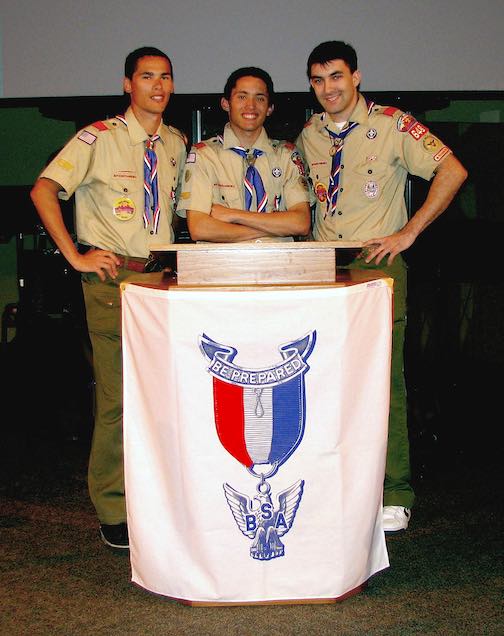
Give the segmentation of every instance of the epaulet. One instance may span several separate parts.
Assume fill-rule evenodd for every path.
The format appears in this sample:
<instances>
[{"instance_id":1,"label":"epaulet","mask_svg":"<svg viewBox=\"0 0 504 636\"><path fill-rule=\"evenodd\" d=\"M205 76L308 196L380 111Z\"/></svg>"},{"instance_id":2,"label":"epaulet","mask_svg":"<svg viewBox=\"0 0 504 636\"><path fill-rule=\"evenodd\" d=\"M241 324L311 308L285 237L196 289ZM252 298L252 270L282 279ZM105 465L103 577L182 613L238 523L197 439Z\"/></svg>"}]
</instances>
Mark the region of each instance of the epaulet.
<instances>
[{"instance_id":1,"label":"epaulet","mask_svg":"<svg viewBox=\"0 0 504 636\"><path fill-rule=\"evenodd\" d=\"M189 145L188 144L188 139L186 135L181 131L173 126L169 125L168 124L168 129L182 140L185 146Z\"/></svg>"},{"instance_id":2,"label":"epaulet","mask_svg":"<svg viewBox=\"0 0 504 636\"><path fill-rule=\"evenodd\" d=\"M194 148L198 149L199 150L205 148L207 144L203 141L194 144Z\"/></svg>"},{"instance_id":3,"label":"epaulet","mask_svg":"<svg viewBox=\"0 0 504 636\"><path fill-rule=\"evenodd\" d=\"M381 114L390 117L394 117L394 115L399 114L402 112L397 107L387 106L378 106L373 109L374 114Z\"/></svg>"},{"instance_id":4,"label":"epaulet","mask_svg":"<svg viewBox=\"0 0 504 636\"><path fill-rule=\"evenodd\" d=\"M101 132L102 132L110 130L110 129L106 122L101 120L99 120L89 125Z\"/></svg>"},{"instance_id":5,"label":"epaulet","mask_svg":"<svg viewBox=\"0 0 504 636\"><path fill-rule=\"evenodd\" d=\"M295 144L291 142L287 141L285 141L284 144L285 148L286 148L291 151L294 151L296 148Z\"/></svg>"}]
</instances>

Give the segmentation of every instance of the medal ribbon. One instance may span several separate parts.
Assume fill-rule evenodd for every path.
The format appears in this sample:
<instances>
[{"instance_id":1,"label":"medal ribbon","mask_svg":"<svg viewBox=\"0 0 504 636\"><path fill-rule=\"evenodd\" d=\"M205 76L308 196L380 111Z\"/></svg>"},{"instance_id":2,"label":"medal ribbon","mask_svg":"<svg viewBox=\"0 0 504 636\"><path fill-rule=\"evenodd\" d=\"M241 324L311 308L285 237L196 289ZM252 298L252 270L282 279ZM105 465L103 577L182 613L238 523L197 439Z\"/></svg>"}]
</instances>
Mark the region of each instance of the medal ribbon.
<instances>
[{"instance_id":1,"label":"medal ribbon","mask_svg":"<svg viewBox=\"0 0 504 636\"><path fill-rule=\"evenodd\" d=\"M143 218L145 227L151 226L155 235L158 229L160 213L158 186L157 156L155 152L155 143L160 137L156 134L146 140L145 144L144 163L144 213Z\"/></svg>"},{"instance_id":2,"label":"medal ribbon","mask_svg":"<svg viewBox=\"0 0 504 636\"><path fill-rule=\"evenodd\" d=\"M254 191L256 195L257 207L257 212L265 212L268 203L268 199L261 176L255 166L255 160L265 153L261 150L255 148L251 154L247 153L247 150L242 147L232 147L231 149L245 159L247 163L247 169L244 178L245 200L246 210L250 211L253 199Z\"/></svg>"},{"instance_id":3,"label":"medal ribbon","mask_svg":"<svg viewBox=\"0 0 504 636\"><path fill-rule=\"evenodd\" d=\"M340 170L342 154L345 139L349 133L359 125L358 122L349 122L349 124L338 133L333 132L326 126L325 128L333 141L331 149L333 152L332 157L331 174L329 180L327 196L327 214L334 216L336 211L339 188ZM368 111L368 116L374 105L373 101L367 101Z\"/></svg>"}]
</instances>

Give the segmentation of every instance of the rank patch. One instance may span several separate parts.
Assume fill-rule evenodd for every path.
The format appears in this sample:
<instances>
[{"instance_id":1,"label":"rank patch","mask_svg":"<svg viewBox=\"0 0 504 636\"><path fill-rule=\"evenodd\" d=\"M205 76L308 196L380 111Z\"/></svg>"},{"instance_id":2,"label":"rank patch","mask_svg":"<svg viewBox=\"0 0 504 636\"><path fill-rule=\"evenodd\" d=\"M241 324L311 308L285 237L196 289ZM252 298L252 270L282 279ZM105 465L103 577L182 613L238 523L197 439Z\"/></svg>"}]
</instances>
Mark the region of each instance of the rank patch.
<instances>
[{"instance_id":1,"label":"rank patch","mask_svg":"<svg viewBox=\"0 0 504 636\"><path fill-rule=\"evenodd\" d=\"M326 187L323 183L319 182L317 182L314 188L315 194L320 202L325 202L327 199L327 191Z\"/></svg>"},{"instance_id":2,"label":"rank patch","mask_svg":"<svg viewBox=\"0 0 504 636\"><path fill-rule=\"evenodd\" d=\"M375 139L378 134L377 130L375 128L371 128L367 131L366 136L367 138L373 140L371 139Z\"/></svg>"},{"instance_id":3,"label":"rank patch","mask_svg":"<svg viewBox=\"0 0 504 636\"><path fill-rule=\"evenodd\" d=\"M278 178L282 175L282 171L280 167L276 167L272 169L272 173L273 177Z\"/></svg>"},{"instance_id":4,"label":"rank patch","mask_svg":"<svg viewBox=\"0 0 504 636\"><path fill-rule=\"evenodd\" d=\"M379 184L375 181L368 181L364 184L363 191L364 193L367 198L372 199L376 198L378 196L379 192Z\"/></svg>"}]
</instances>

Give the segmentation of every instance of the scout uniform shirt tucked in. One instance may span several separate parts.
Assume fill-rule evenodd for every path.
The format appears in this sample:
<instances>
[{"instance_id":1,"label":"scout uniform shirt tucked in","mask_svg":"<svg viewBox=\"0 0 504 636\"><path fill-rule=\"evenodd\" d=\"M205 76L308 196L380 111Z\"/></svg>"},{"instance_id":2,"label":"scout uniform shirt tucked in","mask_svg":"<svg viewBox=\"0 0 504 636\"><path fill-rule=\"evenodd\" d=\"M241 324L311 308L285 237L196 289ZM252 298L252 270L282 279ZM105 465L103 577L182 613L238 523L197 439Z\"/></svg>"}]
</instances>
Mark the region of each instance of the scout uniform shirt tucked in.
<instances>
[{"instance_id":1,"label":"scout uniform shirt tucked in","mask_svg":"<svg viewBox=\"0 0 504 636\"><path fill-rule=\"evenodd\" d=\"M129 256L146 258L149 254L149 246L153 241L153 227L144 227L144 175L143 170L145 143L149 137L129 107L124 116L97 122L81 130L64 148L39 176L49 178L61 185L64 191L59 193L60 198L67 199L75 192L76 200L76 229L79 242ZM175 128L161 124L157 132L160 137L155 144L158 167L158 187L161 212L156 242L173 242L172 221L177 190L186 157L186 149L183 135Z\"/></svg>"},{"instance_id":2,"label":"scout uniform shirt tucked in","mask_svg":"<svg viewBox=\"0 0 504 636\"><path fill-rule=\"evenodd\" d=\"M210 214L213 204L220 204L229 208L245 210L244 177L246 169L246 160L231 148L239 147L240 143L228 123L224 129L224 134L194 145L187 158L181 194L177 214L186 217L186 209ZM252 147L264 153L255 160L255 167L260 173L268 200L265 212L284 211L298 203L310 201L303 159L294 144L269 139L264 128ZM264 237L260 241L283 241L286 237ZM257 210L254 200L250 211Z\"/></svg>"},{"instance_id":3,"label":"scout uniform shirt tucked in","mask_svg":"<svg viewBox=\"0 0 504 636\"><path fill-rule=\"evenodd\" d=\"M297 141L298 147L307 159L316 199L315 239L320 241L343 240L365 240L389 235L401 229L408 222L404 194L405 182L408 173L419 176L427 180L431 179L439 163L452 151L411 115L392 107L373 105L369 108L363 96L359 94L359 100L348 121L359 123L345 138L343 144L339 177L337 204L333 214L328 212L327 203L328 186L331 172L332 157L330 153L333 143L329 130L336 133L341 132L327 114L314 114L306 124Z\"/></svg>"}]
</instances>

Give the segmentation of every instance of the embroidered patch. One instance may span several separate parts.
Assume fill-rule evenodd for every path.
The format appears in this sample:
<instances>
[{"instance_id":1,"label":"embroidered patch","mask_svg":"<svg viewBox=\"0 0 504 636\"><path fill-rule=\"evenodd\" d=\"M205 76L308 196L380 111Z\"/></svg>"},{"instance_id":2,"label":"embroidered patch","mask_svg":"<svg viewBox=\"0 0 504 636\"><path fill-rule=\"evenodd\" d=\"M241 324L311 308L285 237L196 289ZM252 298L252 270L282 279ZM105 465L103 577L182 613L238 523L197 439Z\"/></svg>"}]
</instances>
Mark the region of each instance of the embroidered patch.
<instances>
[{"instance_id":1,"label":"embroidered patch","mask_svg":"<svg viewBox=\"0 0 504 636\"><path fill-rule=\"evenodd\" d=\"M446 146L443 146L439 152L433 156L434 161L439 162L443 157L452 152L451 149Z\"/></svg>"},{"instance_id":2,"label":"embroidered patch","mask_svg":"<svg viewBox=\"0 0 504 636\"><path fill-rule=\"evenodd\" d=\"M367 131L366 136L368 139L372 139L371 140L376 138L378 134L377 130L374 128L372 128Z\"/></svg>"},{"instance_id":3,"label":"embroidered patch","mask_svg":"<svg viewBox=\"0 0 504 636\"><path fill-rule=\"evenodd\" d=\"M397 122L397 128L399 132L408 132L417 121L411 114L407 113L403 113L399 118Z\"/></svg>"},{"instance_id":4,"label":"embroidered patch","mask_svg":"<svg viewBox=\"0 0 504 636\"><path fill-rule=\"evenodd\" d=\"M409 134L418 141L419 140L429 131L429 129L419 122L416 122L414 126L408 131Z\"/></svg>"},{"instance_id":5,"label":"embroidered patch","mask_svg":"<svg viewBox=\"0 0 504 636\"><path fill-rule=\"evenodd\" d=\"M191 177L191 173L190 170L186 170L185 173L184 177L184 181L187 183Z\"/></svg>"},{"instance_id":6,"label":"embroidered patch","mask_svg":"<svg viewBox=\"0 0 504 636\"><path fill-rule=\"evenodd\" d=\"M296 165L301 176L305 176L305 169L303 161L301 156L298 151L294 151L291 156L291 159L295 165Z\"/></svg>"},{"instance_id":7,"label":"embroidered patch","mask_svg":"<svg viewBox=\"0 0 504 636\"><path fill-rule=\"evenodd\" d=\"M88 144L89 145L91 145L96 141L97 137L88 131L84 129L78 137L78 139Z\"/></svg>"},{"instance_id":8,"label":"embroidered patch","mask_svg":"<svg viewBox=\"0 0 504 636\"><path fill-rule=\"evenodd\" d=\"M427 135L423 140L423 147L428 151L434 153L438 151L442 147L442 143L435 137L431 135Z\"/></svg>"},{"instance_id":9,"label":"embroidered patch","mask_svg":"<svg viewBox=\"0 0 504 636\"><path fill-rule=\"evenodd\" d=\"M190 192L186 191L180 194L180 199L188 199L190 196Z\"/></svg>"},{"instance_id":10,"label":"embroidered patch","mask_svg":"<svg viewBox=\"0 0 504 636\"><path fill-rule=\"evenodd\" d=\"M273 177L278 178L282 175L282 171L280 167L276 167L272 169L272 173Z\"/></svg>"},{"instance_id":11,"label":"embroidered patch","mask_svg":"<svg viewBox=\"0 0 504 636\"><path fill-rule=\"evenodd\" d=\"M320 202L325 202L327 199L327 190L324 184L320 182L316 182L314 190L317 198Z\"/></svg>"},{"instance_id":12,"label":"embroidered patch","mask_svg":"<svg viewBox=\"0 0 504 636\"><path fill-rule=\"evenodd\" d=\"M363 191L366 197L370 199L373 199L377 197L379 193L379 184L375 181L369 181L364 184Z\"/></svg>"},{"instance_id":13,"label":"embroidered patch","mask_svg":"<svg viewBox=\"0 0 504 636\"><path fill-rule=\"evenodd\" d=\"M63 169L67 171L71 171L74 167L72 163L71 164L68 160L61 158L60 157L57 161L57 165Z\"/></svg>"},{"instance_id":14,"label":"embroidered patch","mask_svg":"<svg viewBox=\"0 0 504 636\"><path fill-rule=\"evenodd\" d=\"M187 164L196 162L196 154L195 152L191 152L187 154L186 162Z\"/></svg>"}]
</instances>

